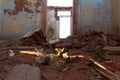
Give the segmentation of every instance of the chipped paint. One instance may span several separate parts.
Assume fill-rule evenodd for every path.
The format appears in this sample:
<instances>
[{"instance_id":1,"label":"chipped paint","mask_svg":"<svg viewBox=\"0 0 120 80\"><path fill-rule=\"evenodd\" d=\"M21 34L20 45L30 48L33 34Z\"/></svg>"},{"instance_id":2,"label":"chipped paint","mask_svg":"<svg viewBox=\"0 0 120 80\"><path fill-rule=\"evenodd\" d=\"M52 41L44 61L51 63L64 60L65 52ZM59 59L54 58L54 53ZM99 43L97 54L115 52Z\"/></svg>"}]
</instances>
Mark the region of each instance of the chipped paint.
<instances>
[{"instance_id":1,"label":"chipped paint","mask_svg":"<svg viewBox=\"0 0 120 80\"><path fill-rule=\"evenodd\" d=\"M41 14L42 9L42 5L41 2L42 4L41 0L5 0L7 1L1 0L5 2L2 5L2 14L1 29L2 37L5 38L11 39L11 38L15 37L17 38L23 35L29 31L33 30L37 28L39 28L43 25L41 24L42 22L42 12Z\"/></svg>"},{"instance_id":2,"label":"chipped paint","mask_svg":"<svg viewBox=\"0 0 120 80\"><path fill-rule=\"evenodd\" d=\"M15 15L16 15L20 12L23 11L27 13L37 13L41 12L40 8L41 2L41 0L36 0L38 1L34 0L21 0L23 1L19 0L13 0L15 1L11 1L8 3L13 2L15 6L14 5L14 9L4 9L4 14Z\"/></svg>"},{"instance_id":3,"label":"chipped paint","mask_svg":"<svg viewBox=\"0 0 120 80\"><path fill-rule=\"evenodd\" d=\"M2 30L3 36L7 36L8 35L10 37L17 34L17 35L21 35L20 36L25 34L27 32L35 29L40 27L41 23L40 25L41 19L41 15L42 14L38 13L36 15L31 17L31 19L27 18L23 19L22 17L16 16L9 16L5 17L7 18L4 23L4 24L1 25L5 27L2 27Z\"/></svg>"},{"instance_id":4,"label":"chipped paint","mask_svg":"<svg viewBox=\"0 0 120 80\"><path fill-rule=\"evenodd\" d=\"M24 19L20 17L14 16L7 17L7 21L6 19L4 27L5 25L6 27L9 26L12 26L10 27L14 26L14 29L9 29L8 27L8 32L13 32L18 30L20 32L23 30L21 26L23 26L24 29L25 27L25 25L30 26L34 24L35 24L34 27L36 25L37 26L41 25L39 23L40 20L36 19L39 17L40 19L39 15L41 14L35 14L37 15L30 18L32 19L26 19L28 18ZM16 26L20 26L21 27L16 27ZM17 28L17 29L16 30L16 28ZM6 28L6 30L7 30L7 29Z\"/></svg>"},{"instance_id":5,"label":"chipped paint","mask_svg":"<svg viewBox=\"0 0 120 80\"><path fill-rule=\"evenodd\" d=\"M2 4L9 2L11 0L2 0Z\"/></svg>"},{"instance_id":6,"label":"chipped paint","mask_svg":"<svg viewBox=\"0 0 120 80\"><path fill-rule=\"evenodd\" d=\"M59 30L58 32L59 28L58 23L60 23L56 20L55 15L55 10L53 10L47 9L47 29L50 27L54 29L54 33L55 33L53 37L55 40L55 38L59 38Z\"/></svg>"},{"instance_id":7,"label":"chipped paint","mask_svg":"<svg viewBox=\"0 0 120 80\"><path fill-rule=\"evenodd\" d=\"M4 2L4 0L2 0L1 7L2 5L2 10L6 9L4 10L10 10L14 9L15 6L13 1L15 0L11 0Z\"/></svg>"}]
</instances>

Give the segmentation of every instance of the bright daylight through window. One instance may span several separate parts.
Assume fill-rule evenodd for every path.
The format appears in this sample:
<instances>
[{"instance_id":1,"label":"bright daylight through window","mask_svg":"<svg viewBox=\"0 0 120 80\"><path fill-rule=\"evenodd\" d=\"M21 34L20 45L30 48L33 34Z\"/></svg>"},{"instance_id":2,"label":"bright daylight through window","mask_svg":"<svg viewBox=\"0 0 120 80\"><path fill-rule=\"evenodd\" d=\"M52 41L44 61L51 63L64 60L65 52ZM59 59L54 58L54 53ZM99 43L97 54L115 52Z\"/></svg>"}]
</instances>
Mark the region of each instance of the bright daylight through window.
<instances>
[{"instance_id":1,"label":"bright daylight through window","mask_svg":"<svg viewBox=\"0 0 120 80\"><path fill-rule=\"evenodd\" d=\"M59 32L59 36L60 38L64 38L68 37L71 33L70 30L71 32L70 28L71 30L71 11L58 11L58 15L60 19L60 23ZM53 6L66 7L72 7L73 5L73 0L47 0L47 6Z\"/></svg>"}]
</instances>

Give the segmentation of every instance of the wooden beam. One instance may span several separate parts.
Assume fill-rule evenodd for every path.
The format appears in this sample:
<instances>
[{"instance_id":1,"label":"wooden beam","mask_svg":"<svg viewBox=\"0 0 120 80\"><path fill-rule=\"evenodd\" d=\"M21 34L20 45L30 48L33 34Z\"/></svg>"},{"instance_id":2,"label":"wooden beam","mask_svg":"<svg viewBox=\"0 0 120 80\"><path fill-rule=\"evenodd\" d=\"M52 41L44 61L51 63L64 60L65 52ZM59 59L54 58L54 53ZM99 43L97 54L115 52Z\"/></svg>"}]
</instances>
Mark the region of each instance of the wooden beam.
<instances>
[{"instance_id":1,"label":"wooden beam","mask_svg":"<svg viewBox=\"0 0 120 80\"><path fill-rule=\"evenodd\" d=\"M120 47L104 47L103 50L107 51L111 51L120 52Z\"/></svg>"},{"instance_id":2,"label":"wooden beam","mask_svg":"<svg viewBox=\"0 0 120 80\"><path fill-rule=\"evenodd\" d=\"M56 9L60 11L71 11L72 9L72 7L64 7L52 6L48 6L50 7L46 7L51 10L56 10Z\"/></svg>"},{"instance_id":3,"label":"wooden beam","mask_svg":"<svg viewBox=\"0 0 120 80\"><path fill-rule=\"evenodd\" d=\"M78 6L79 0L72 0L74 1L73 4L73 27L72 31L73 29L72 35L74 35L78 34L78 29L77 31L78 26L77 22L78 22L77 18L78 14L77 11L78 13Z\"/></svg>"},{"instance_id":4,"label":"wooden beam","mask_svg":"<svg viewBox=\"0 0 120 80\"><path fill-rule=\"evenodd\" d=\"M36 47L30 46L14 46L10 47L4 47L0 48L0 50L23 50L30 49L41 48L40 46Z\"/></svg>"},{"instance_id":5,"label":"wooden beam","mask_svg":"<svg viewBox=\"0 0 120 80\"><path fill-rule=\"evenodd\" d=\"M110 70L104 66L97 62L91 58L88 59L92 62L94 62L92 63L96 66L96 70L106 77L110 80L120 80L120 76L118 76L118 75L114 73Z\"/></svg>"},{"instance_id":6,"label":"wooden beam","mask_svg":"<svg viewBox=\"0 0 120 80\"><path fill-rule=\"evenodd\" d=\"M42 0L42 30L45 37L46 35L46 24L47 20L46 22L47 9L47 0Z\"/></svg>"}]
</instances>

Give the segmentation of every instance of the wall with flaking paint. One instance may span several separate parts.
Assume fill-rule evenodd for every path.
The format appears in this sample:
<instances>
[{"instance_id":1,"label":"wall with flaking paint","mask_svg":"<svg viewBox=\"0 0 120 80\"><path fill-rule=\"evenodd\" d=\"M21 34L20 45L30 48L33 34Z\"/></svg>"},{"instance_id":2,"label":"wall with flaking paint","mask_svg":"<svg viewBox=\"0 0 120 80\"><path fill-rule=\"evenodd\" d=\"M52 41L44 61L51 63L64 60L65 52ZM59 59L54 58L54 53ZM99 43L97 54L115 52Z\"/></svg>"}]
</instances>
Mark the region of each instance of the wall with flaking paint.
<instances>
[{"instance_id":1,"label":"wall with flaking paint","mask_svg":"<svg viewBox=\"0 0 120 80\"><path fill-rule=\"evenodd\" d=\"M55 15L55 10L53 10L47 9L47 27L46 25L47 28L46 29L50 28L49 27L54 29L54 34L53 39L55 39L59 38L59 22L60 21L56 20Z\"/></svg>"},{"instance_id":2,"label":"wall with flaking paint","mask_svg":"<svg viewBox=\"0 0 120 80\"><path fill-rule=\"evenodd\" d=\"M79 32L83 32L87 30L92 29L100 31L109 32L111 28L110 22L111 12L110 13L111 9L110 0L79 0L78 11L79 12L78 15L78 26Z\"/></svg>"},{"instance_id":3,"label":"wall with flaking paint","mask_svg":"<svg viewBox=\"0 0 120 80\"><path fill-rule=\"evenodd\" d=\"M0 0L0 20L0 38L2 35L2 38L6 38L10 39L14 38L18 38L25 34L27 32L37 28L41 27L42 23L42 15L44 15L40 12L42 12L42 0ZM75 28L73 29L75 33L83 32L89 29L94 29L100 31L109 32L113 31L112 32L120 33L120 0L76 0L78 5L75 6L78 6L74 8L75 10L74 9L75 16L74 14L75 19L74 23L76 24Z\"/></svg>"},{"instance_id":4,"label":"wall with flaking paint","mask_svg":"<svg viewBox=\"0 0 120 80\"><path fill-rule=\"evenodd\" d=\"M41 28L42 24L42 1L40 0L2 0L2 4L1 7L2 5L1 21L1 35L3 39L6 39L19 38L28 32L35 29L40 28Z\"/></svg>"}]
</instances>

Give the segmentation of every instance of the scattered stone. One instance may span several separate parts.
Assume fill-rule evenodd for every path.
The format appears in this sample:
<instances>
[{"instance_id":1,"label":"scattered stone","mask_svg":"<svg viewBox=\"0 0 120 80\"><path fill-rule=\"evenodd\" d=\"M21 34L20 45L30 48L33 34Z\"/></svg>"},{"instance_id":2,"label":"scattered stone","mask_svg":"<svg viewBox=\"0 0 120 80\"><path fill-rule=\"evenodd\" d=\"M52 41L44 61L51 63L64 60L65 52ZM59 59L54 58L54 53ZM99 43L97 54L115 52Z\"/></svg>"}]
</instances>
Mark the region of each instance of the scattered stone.
<instances>
[{"instance_id":1,"label":"scattered stone","mask_svg":"<svg viewBox=\"0 0 120 80\"><path fill-rule=\"evenodd\" d=\"M23 65L17 65L14 67L13 68L10 72L8 76L6 76L8 77L4 79L6 80L41 80L41 78L40 69L37 67L33 67L29 65L25 64L21 64Z\"/></svg>"}]
</instances>

